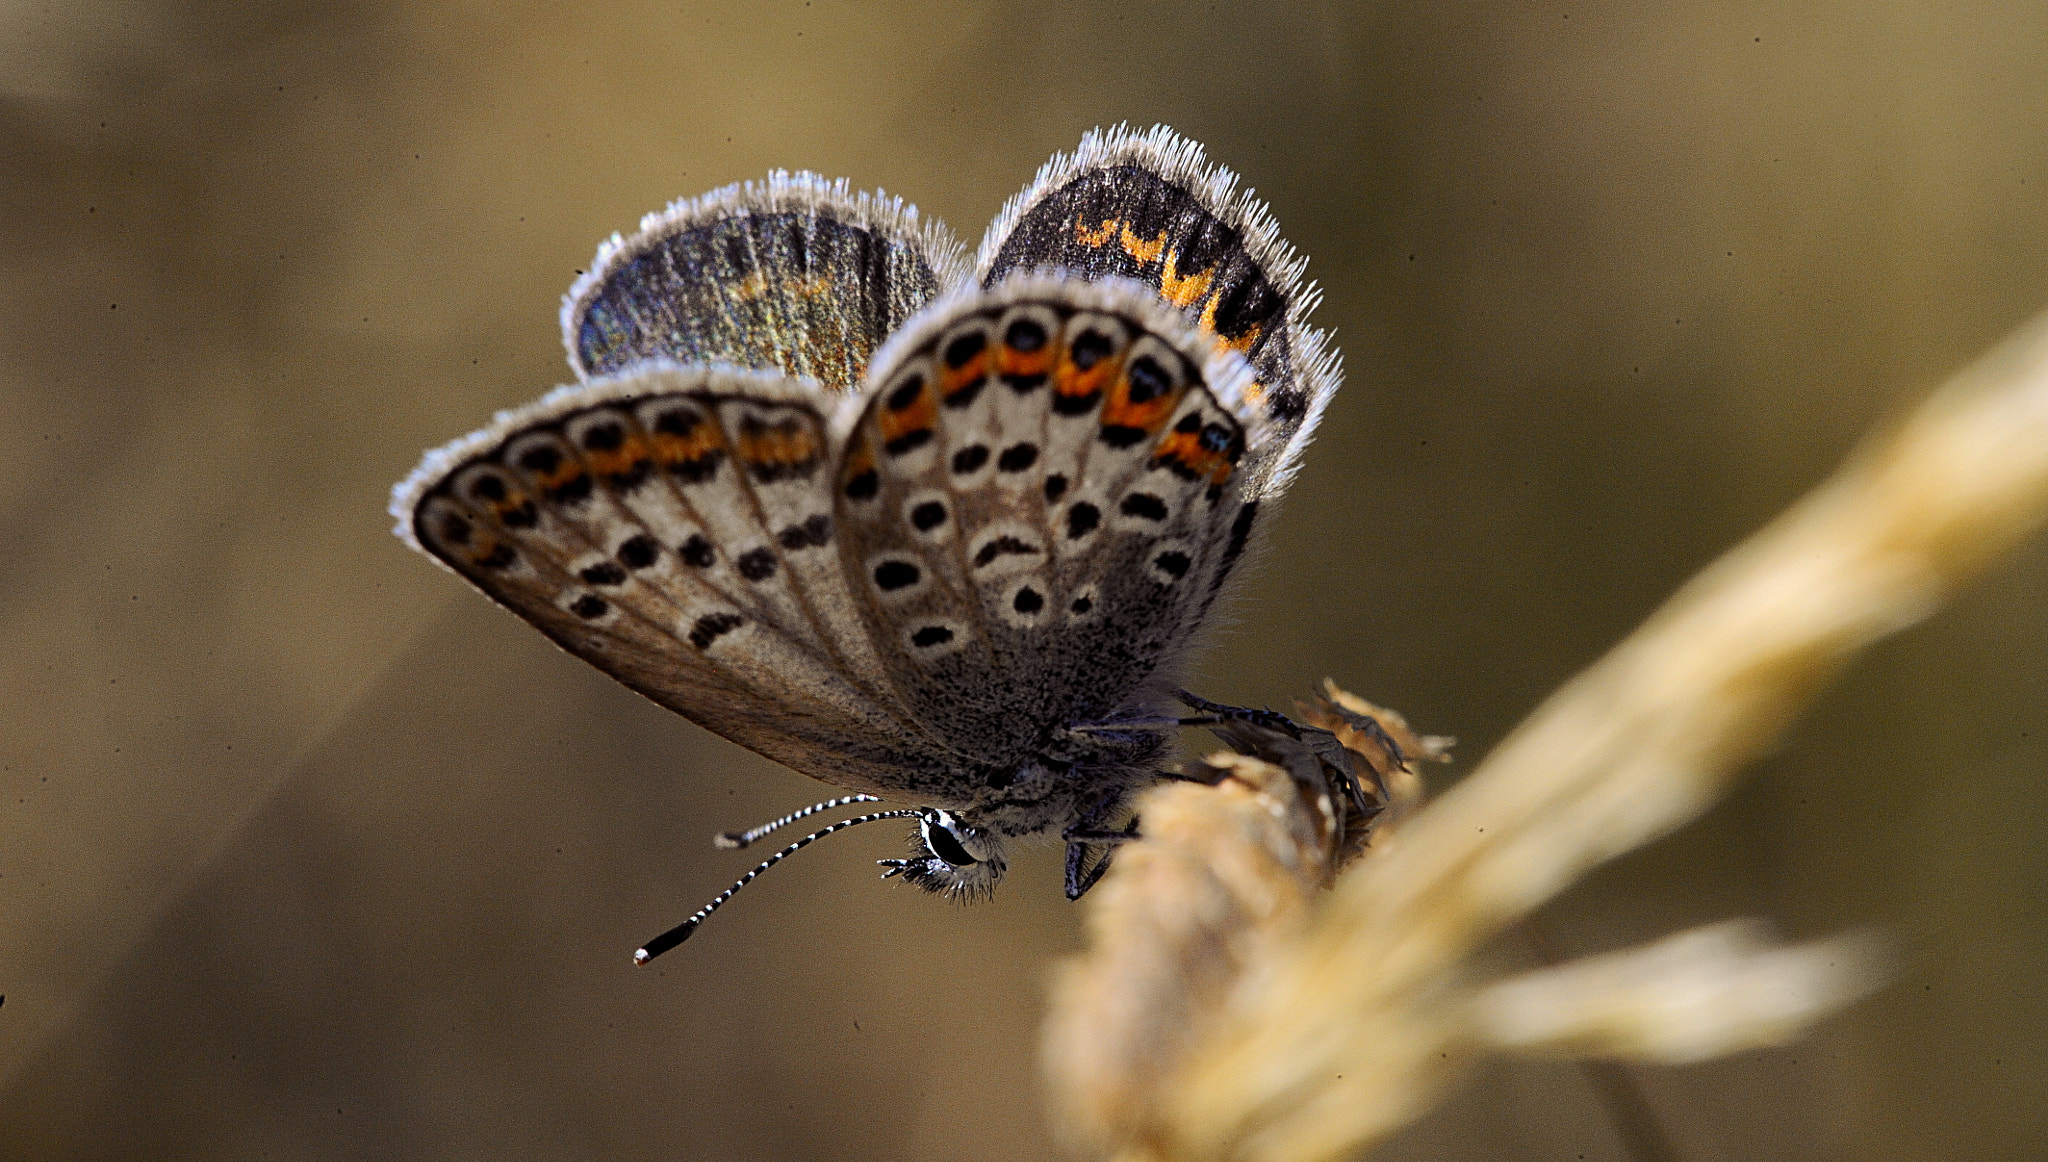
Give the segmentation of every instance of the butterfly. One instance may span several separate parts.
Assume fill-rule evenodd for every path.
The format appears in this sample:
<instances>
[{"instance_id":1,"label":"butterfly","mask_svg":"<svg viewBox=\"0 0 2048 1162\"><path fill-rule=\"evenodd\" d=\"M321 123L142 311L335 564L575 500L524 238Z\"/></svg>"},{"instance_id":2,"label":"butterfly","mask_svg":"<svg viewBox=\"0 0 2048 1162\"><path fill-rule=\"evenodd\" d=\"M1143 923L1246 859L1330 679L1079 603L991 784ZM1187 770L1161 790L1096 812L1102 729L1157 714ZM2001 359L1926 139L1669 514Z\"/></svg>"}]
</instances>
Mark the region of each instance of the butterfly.
<instances>
[{"instance_id":1,"label":"butterfly","mask_svg":"<svg viewBox=\"0 0 2048 1162\"><path fill-rule=\"evenodd\" d=\"M1136 821L1118 826L1136 792L1161 777L1177 669L1295 468L1340 379L1336 352L1306 319L1319 297L1264 207L1195 144L1160 126L1140 134L1118 126L1051 160L990 226L971 268L947 231L899 201L805 173L783 173L674 204L609 242L565 298L561 321L576 381L433 452L392 493L397 535L575 654L657 703L773 760L854 793L725 840L734 847L820 809L886 798L915 806L850 819L804 839L879 818L915 818L910 858L884 861L886 874L955 898L987 894L1003 874L1009 840L1054 833L1068 841L1067 894L1085 892ZM771 860L637 958L669 948Z\"/></svg>"}]
</instances>

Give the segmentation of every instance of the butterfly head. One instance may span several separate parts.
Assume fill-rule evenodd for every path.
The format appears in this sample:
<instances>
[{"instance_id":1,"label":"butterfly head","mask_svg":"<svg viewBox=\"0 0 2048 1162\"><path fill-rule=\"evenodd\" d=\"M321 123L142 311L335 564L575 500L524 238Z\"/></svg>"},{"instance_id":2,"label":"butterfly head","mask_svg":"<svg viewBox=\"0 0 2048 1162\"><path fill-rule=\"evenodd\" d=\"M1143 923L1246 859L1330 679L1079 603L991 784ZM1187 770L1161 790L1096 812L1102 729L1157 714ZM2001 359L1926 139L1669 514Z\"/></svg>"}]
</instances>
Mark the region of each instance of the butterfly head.
<instances>
[{"instance_id":1,"label":"butterfly head","mask_svg":"<svg viewBox=\"0 0 2048 1162\"><path fill-rule=\"evenodd\" d=\"M986 898L1007 868L1001 839L988 830L968 824L949 811L928 808L918 811L918 825L909 838L911 858L880 861L886 878L897 876L928 891L961 899Z\"/></svg>"}]
</instances>

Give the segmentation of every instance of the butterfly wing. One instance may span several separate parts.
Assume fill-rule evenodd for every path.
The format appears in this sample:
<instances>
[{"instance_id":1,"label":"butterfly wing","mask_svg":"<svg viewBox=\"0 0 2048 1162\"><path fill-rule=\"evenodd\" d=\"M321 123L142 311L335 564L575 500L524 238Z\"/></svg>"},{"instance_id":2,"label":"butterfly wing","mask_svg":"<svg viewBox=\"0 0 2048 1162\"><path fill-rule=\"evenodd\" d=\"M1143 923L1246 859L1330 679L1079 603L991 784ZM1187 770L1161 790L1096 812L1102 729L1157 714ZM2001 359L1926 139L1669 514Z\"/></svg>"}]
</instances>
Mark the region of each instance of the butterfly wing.
<instances>
[{"instance_id":1,"label":"butterfly wing","mask_svg":"<svg viewBox=\"0 0 2048 1162\"><path fill-rule=\"evenodd\" d=\"M580 379L610 374L647 359L776 370L818 382L827 392L849 394L861 384L872 352L922 306L965 277L959 246L941 224L920 220L916 209L886 196L851 195L845 182L777 171L764 183L732 186L649 215L631 237L615 236L601 247L592 268L564 299L562 318L569 360Z\"/></svg>"},{"instance_id":2,"label":"butterfly wing","mask_svg":"<svg viewBox=\"0 0 2048 1162\"><path fill-rule=\"evenodd\" d=\"M398 534L579 656L643 695L734 741L824 781L872 794L912 788L945 765L886 681L838 562L831 492L832 443L816 390L776 375L647 364L634 372L560 390L429 456L392 496Z\"/></svg>"},{"instance_id":3,"label":"butterfly wing","mask_svg":"<svg viewBox=\"0 0 2048 1162\"><path fill-rule=\"evenodd\" d=\"M939 304L883 351L864 407L844 447L834 497L845 562L890 679L924 729L997 766L1044 749L1051 728L1110 717L1193 632L1245 541L1254 509L1236 465L1247 450L1247 428L1235 417L1253 380L1250 368L1146 287L1125 281L1026 277Z\"/></svg>"},{"instance_id":4,"label":"butterfly wing","mask_svg":"<svg viewBox=\"0 0 2048 1162\"><path fill-rule=\"evenodd\" d=\"M1074 154L1055 156L1007 207L985 234L977 260L976 280L986 288L1017 271L1056 266L1086 278L1123 277L1142 282L1250 361L1257 378L1246 390L1244 414L1254 449L1241 468L1248 497L1273 498L1283 491L1340 379L1337 357L1322 332L1305 323L1320 294L1301 278L1306 264L1280 236L1264 204L1237 188L1238 177L1226 168L1206 166L1200 145L1159 126L1139 135L1120 127L1088 134Z\"/></svg>"}]
</instances>

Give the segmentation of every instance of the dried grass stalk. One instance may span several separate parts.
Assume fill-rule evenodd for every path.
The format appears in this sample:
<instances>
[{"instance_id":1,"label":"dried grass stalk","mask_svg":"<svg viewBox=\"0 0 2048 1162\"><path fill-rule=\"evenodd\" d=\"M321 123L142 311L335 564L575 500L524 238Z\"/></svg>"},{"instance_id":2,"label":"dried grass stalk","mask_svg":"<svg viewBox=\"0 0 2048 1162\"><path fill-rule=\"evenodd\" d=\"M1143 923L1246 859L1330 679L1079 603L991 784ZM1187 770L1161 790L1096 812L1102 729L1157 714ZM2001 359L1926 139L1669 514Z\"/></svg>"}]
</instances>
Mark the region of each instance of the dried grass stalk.
<instances>
[{"instance_id":1,"label":"dried grass stalk","mask_svg":"<svg viewBox=\"0 0 2048 1162\"><path fill-rule=\"evenodd\" d=\"M1313 1160L1349 1157L1419 1114L1477 1052L1507 1047L1684 1059L1783 1039L1869 985L1874 952L1861 942L1772 951L1749 929L1711 929L1616 959L1575 965L1489 988L1465 979L1465 962L1478 945L1600 863L1669 832L1702 812L1857 650L1914 622L2048 517L2048 318L2037 319L1953 380L1890 433L1867 443L1834 477L1689 583L1633 635L1551 697L1462 784L1403 823L1320 896L1315 889L1342 851L1316 843L1318 809L1300 782L1248 757L1214 759L1231 773L1218 787L1174 786L1143 804L1147 838L1123 852L1092 906L1093 951L1063 974L1048 1029L1048 1068L1065 1130L1079 1145L1132 1158Z\"/></svg>"}]
</instances>

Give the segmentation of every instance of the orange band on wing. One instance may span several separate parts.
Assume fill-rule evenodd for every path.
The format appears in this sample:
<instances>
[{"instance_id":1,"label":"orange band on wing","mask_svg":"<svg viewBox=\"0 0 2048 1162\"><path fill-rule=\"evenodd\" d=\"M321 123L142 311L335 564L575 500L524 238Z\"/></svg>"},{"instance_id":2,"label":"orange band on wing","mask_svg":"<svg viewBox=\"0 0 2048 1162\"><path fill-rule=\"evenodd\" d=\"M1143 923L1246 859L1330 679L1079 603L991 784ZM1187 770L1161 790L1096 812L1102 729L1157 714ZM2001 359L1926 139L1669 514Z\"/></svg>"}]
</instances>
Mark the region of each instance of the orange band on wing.
<instances>
[{"instance_id":1,"label":"orange band on wing","mask_svg":"<svg viewBox=\"0 0 2048 1162\"><path fill-rule=\"evenodd\" d=\"M939 367L939 391L944 398L951 399L961 391L984 380L988 374L989 350L985 347L970 358L959 368L950 367L941 361Z\"/></svg>"},{"instance_id":2,"label":"orange band on wing","mask_svg":"<svg viewBox=\"0 0 2048 1162\"><path fill-rule=\"evenodd\" d=\"M1198 414L1192 413L1159 443L1153 464L1167 467L1187 480L1206 478L1210 484L1219 486L1229 479L1244 450L1243 433L1230 431L1219 424L1202 424Z\"/></svg>"},{"instance_id":3,"label":"orange band on wing","mask_svg":"<svg viewBox=\"0 0 2048 1162\"><path fill-rule=\"evenodd\" d=\"M818 456L818 443L806 425L786 423L763 427L753 431L742 430L738 439L737 453L741 461L750 467L789 468L802 468L815 462Z\"/></svg>"},{"instance_id":4,"label":"orange band on wing","mask_svg":"<svg viewBox=\"0 0 2048 1162\"><path fill-rule=\"evenodd\" d=\"M1160 276L1160 294L1177 308L1187 309L1208 293L1214 280L1214 267L1205 268L1183 277L1178 274L1176 252L1169 251L1165 256ZM1213 332L1214 301L1204 312L1205 323Z\"/></svg>"},{"instance_id":5,"label":"orange band on wing","mask_svg":"<svg viewBox=\"0 0 2048 1162\"><path fill-rule=\"evenodd\" d=\"M688 418L671 423L666 416L652 435L653 451L659 463L664 467L699 459L707 453L723 449L723 438L718 426L697 415L685 413Z\"/></svg>"},{"instance_id":6,"label":"orange band on wing","mask_svg":"<svg viewBox=\"0 0 2048 1162\"><path fill-rule=\"evenodd\" d=\"M894 454L914 447L923 439L915 435L920 432L929 433L936 423L938 412L937 399L929 384L919 379L914 395L905 400L907 384L894 389L884 397L879 417L879 425L885 446Z\"/></svg>"},{"instance_id":7,"label":"orange band on wing","mask_svg":"<svg viewBox=\"0 0 2048 1162\"><path fill-rule=\"evenodd\" d=\"M1158 260L1165 249L1166 231L1162 230L1153 238L1145 239L1135 233L1129 225L1123 225L1120 234L1120 243L1126 254L1142 266Z\"/></svg>"},{"instance_id":8,"label":"orange band on wing","mask_svg":"<svg viewBox=\"0 0 2048 1162\"><path fill-rule=\"evenodd\" d=\"M572 486L585 473L581 463L572 456L562 456L544 471L533 470L533 479L545 494L553 496ZM505 501L496 502L501 511L511 501L509 496Z\"/></svg>"},{"instance_id":9,"label":"orange band on wing","mask_svg":"<svg viewBox=\"0 0 2048 1162\"><path fill-rule=\"evenodd\" d=\"M1219 294L1209 299L1199 317L1199 325L1206 331L1215 336L1222 345L1243 354L1249 355L1251 347L1256 343L1263 331L1263 325L1254 324L1242 335L1234 338L1222 335L1217 328L1216 315L1222 295Z\"/></svg>"},{"instance_id":10,"label":"orange band on wing","mask_svg":"<svg viewBox=\"0 0 2048 1162\"><path fill-rule=\"evenodd\" d=\"M856 441L847 451L845 464L840 473L841 477L849 480L873 469L876 462L873 448L864 441Z\"/></svg>"},{"instance_id":11,"label":"orange band on wing","mask_svg":"<svg viewBox=\"0 0 2048 1162\"><path fill-rule=\"evenodd\" d=\"M1086 370L1079 368L1072 360L1070 348L1062 348L1054 376L1054 390L1058 398L1075 401L1096 399L1112 381L1122 363L1121 354L1107 356Z\"/></svg>"},{"instance_id":12,"label":"orange band on wing","mask_svg":"<svg viewBox=\"0 0 2048 1162\"><path fill-rule=\"evenodd\" d=\"M997 353L997 372L1006 377L1027 377L1045 374L1051 369L1055 353L1053 344L1048 343L1031 352L1020 351L1005 344L999 347Z\"/></svg>"},{"instance_id":13,"label":"orange band on wing","mask_svg":"<svg viewBox=\"0 0 2048 1162\"><path fill-rule=\"evenodd\" d=\"M1119 376L1109 393L1102 410L1101 419L1104 425L1143 430L1148 434L1155 433L1171 413L1184 389L1175 387L1148 399L1134 401L1129 369L1127 364L1123 375ZM1141 358L1139 364L1147 362Z\"/></svg>"},{"instance_id":14,"label":"orange band on wing","mask_svg":"<svg viewBox=\"0 0 2048 1162\"><path fill-rule=\"evenodd\" d=\"M618 447L607 450L586 450L585 459L590 470L602 477L612 477L632 474L636 466L650 459L650 447L639 435L625 435Z\"/></svg>"},{"instance_id":15,"label":"orange band on wing","mask_svg":"<svg viewBox=\"0 0 2048 1162\"><path fill-rule=\"evenodd\" d=\"M1074 222L1076 239L1084 245L1094 248L1099 248L1109 242L1118 232L1119 221L1115 219L1103 219L1098 230L1089 230L1077 213Z\"/></svg>"}]
</instances>

